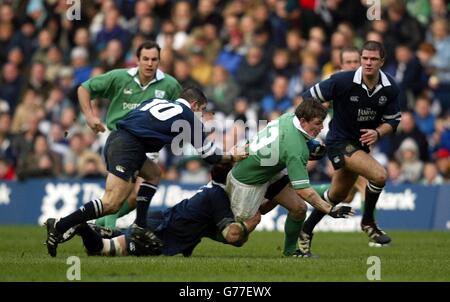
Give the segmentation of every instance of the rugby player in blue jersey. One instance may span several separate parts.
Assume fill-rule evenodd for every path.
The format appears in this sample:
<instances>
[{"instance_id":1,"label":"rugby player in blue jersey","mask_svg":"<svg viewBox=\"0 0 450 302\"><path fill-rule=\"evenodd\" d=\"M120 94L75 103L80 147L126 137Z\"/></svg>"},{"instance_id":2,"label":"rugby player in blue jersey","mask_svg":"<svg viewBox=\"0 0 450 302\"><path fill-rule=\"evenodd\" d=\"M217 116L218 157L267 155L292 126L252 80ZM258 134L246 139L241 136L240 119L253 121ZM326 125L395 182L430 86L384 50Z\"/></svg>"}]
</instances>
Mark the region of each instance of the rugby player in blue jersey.
<instances>
[{"instance_id":1,"label":"rugby player in blue jersey","mask_svg":"<svg viewBox=\"0 0 450 302\"><path fill-rule=\"evenodd\" d=\"M212 181L205 186L201 187L197 193L189 199L185 199L164 211L148 212L147 221L158 237L162 239L163 244L160 248L153 245L144 238L136 238L130 235L131 230L120 231L83 223L75 228L75 233L81 236L88 255L121 256L131 255L140 256L157 255L161 254L169 256L181 254L187 257L191 255L195 247L200 243L202 238L209 238L227 244L240 247L247 241L249 233L253 231L262 218L259 212L251 218L243 222L237 222L230 207L230 201L224 189L227 175L232 167L232 163L220 163L212 166L211 173Z\"/></svg>"},{"instance_id":2,"label":"rugby player in blue jersey","mask_svg":"<svg viewBox=\"0 0 450 302\"><path fill-rule=\"evenodd\" d=\"M145 170L141 168L146 160L146 152L157 152L177 137L177 143L191 143L205 161L212 164L224 161L230 161L242 159L247 156L235 148L231 155L223 155L211 141L207 140L202 122L195 116L194 111L200 112L204 110L207 104L207 98L199 88L191 87L183 90L178 100L172 101L155 98L143 102L123 119L117 123L117 129L110 134L105 145L105 156L108 173L106 181L105 192L101 199L95 199L87 203L71 214L58 220L54 218L49 218L46 223L47 229L47 250L52 257L56 256L57 245L64 240L63 234L72 227L82 223L117 211L133 188L133 183L132 179ZM136 211L136 219L132 227L131 237L145 237L157 246L161 246L161 241L154 235L151 229L147 227L146 218L150 202L157 188L152 184L143 182L140 189Z\"/></svg>"},{"instance_id":3,"label":"rugby player in blue jersey","mask_svg":"<svg viewBox=\"0 0 450 302\"><path fill-rule=\"evenodd\" d=\"M369 245L385 245L390 243L391 239L376 223L374 215L375 206L386 182L387 174L386 169L369 154L369 148L385 135L395 132L401 118L400 106L398 97L399 89L393 78L381 71L385 57L385 50L381 43L373 41L368 41L362 46L361 57L361 66L355 71L348 71L336 73L328 79L316 84L303 93L303 97L314 97L324 102L333 100L333 106L334 114L329 126L329 131L326 138L327 154L335 169L330 189L324 193L324 199L334 205L344 201L359 175L365 177L368 181L365 193L365 203L361 226L362 230L369 236ZM311 256L311 242L315 225L320 221L325 214L315 209L304 223L303 229L299 237L299 248L296 252L297 256L306 257Z\"/></svg>"}]
</instances>

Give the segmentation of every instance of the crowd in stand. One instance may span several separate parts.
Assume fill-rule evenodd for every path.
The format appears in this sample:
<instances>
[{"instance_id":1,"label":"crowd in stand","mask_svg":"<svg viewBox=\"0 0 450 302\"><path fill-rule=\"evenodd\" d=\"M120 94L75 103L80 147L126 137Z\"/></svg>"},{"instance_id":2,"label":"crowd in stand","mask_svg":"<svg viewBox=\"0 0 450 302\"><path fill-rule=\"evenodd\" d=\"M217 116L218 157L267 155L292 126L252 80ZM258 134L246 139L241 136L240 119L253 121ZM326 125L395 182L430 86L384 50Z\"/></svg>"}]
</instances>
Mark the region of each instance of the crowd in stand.
<instances>
[{"instance_id":1,"label":"crowd in stand","mask_svg":"<svg viewBox=\"0 0 450 302\"><path fill-rule=\"evenodd\" d=\"M213 114L204 115L204 120L219 126L213 136L223 137L222 144L229 146L226 140L244 140L252 136L255 129L245 129L242 125L224 122L230 120L257 124L258 120L271 120L296 107L301 92L340 69L339 53L342 48L350 46L360 47L366 39L383 42L388 52L383 70L393 76L401 88L402 120L397 133L382 139L373 151L377 159L387 167L390 183L450 184L450 51L449 2L444 0L383 0L379 19L369 20L365 0L200 0L196 1L144 0L102 0L82 1L79 21L69 19L67 12L76 1L56 0L0 0L0 179L7 180L37 177L103 177L105 169L101 153L108 132L97 137L86 125L79 108L76 91L78 85L93 76L118 68L135 67L135 50L144 40L156 40L162 48L160 68L175 77L183 86L196 85L202 88L208 96ZM167 148L161 155L160 163L168 180L204 183L208 181L208 170L196 156L174 157ZM311 181L329 181L333 169L325 159L310 163ZM98 115L104 118L109 101L100 99L94 102Z\"/></svg>"}]
</instances>

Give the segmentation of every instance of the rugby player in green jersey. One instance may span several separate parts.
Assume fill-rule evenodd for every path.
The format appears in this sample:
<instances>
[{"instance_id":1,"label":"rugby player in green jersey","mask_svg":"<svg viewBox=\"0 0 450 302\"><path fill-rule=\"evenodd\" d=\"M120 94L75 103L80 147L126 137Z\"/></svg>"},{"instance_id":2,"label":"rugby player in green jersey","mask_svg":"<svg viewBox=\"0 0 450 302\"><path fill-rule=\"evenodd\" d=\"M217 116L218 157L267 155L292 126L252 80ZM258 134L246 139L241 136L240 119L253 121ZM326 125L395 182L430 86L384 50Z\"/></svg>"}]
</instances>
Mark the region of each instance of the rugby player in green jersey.
<instances>
[{"instance_id":1,"label":"rugby player in green jersey","mask_svg":"<svg viewBox=\"0 0 450 302\"><path fill-rule=\"evenodd\" d=\"M78 89L78 95L80 106L89 127L96 133L106 131L105 127L99 117L94 115L90 101L98 97L110 100L106 118L106 127L110 130L116 130L116 123L121 120L133 109L146 100L153 98L159 98L169 100L174 100L178 98L182 88L176 79L158 69L160 61L160 47L156 42L146 41L138 47L136 54L138 60L137 67L126 69L116 69L104 74L94 77L83 83ZM116 213L98 219L97 223L111 228L115 227L117 218L126 214L136 207L136 194L139 196L146 193L137 190L147 190L139 184L143 182L139 179L136 184L136 190L133 190L128 199ZM145 181L155 187L159 184L161 172L159 166L151 159L156 159L158 154L148 154L149 159L145 163L139 175L143 177Z\"/></svg>"},{"instance_id":2,"label":"rugby player in green jersey","mask_svg":"<svg viewBox=\"0 0 450 302\"><path fill-rule=\"evenodd\" d=\"M232 210L237 220L243 221L255 215L265 198L274 200L289 211L285 224L285 243L283 253L287 256L295 254L298 237L306 215L307 209L305 201L317 209L335 218L345 218L354 214L351 207L345 206L338 208L331 205L321 198L319 194L311 187L307 170L307 163L310 158L310 149L307 143L318 135L323 127L323 121L327 114L327 109L317 100L313 98L305 98L303 102L296 108L295 113L285 113L278 119L271 122L249 143L249 157L237 163L228 175L227 182L227 191L230 197ZM287 175L283 172L287 167Z\"/></svg>"}]
</instances>

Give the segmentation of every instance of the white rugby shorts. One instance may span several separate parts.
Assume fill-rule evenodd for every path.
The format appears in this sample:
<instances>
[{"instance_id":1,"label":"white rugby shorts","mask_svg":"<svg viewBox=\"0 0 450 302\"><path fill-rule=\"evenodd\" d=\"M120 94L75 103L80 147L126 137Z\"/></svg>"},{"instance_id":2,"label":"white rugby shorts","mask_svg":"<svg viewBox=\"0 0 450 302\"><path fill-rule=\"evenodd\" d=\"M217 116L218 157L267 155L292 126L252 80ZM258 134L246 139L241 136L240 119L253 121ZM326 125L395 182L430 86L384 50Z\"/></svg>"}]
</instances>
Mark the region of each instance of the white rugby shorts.
<instances>
[{"instance_id":1,"label":"white rugby shorts","mask_svg":"<svg viewBox=\"0 0 450 302\"><path fill-rule=\"evenodd\" d=\"M230 171L227 176L226 190L230 200L231 209L237 221L244 221L254 216L263 202L266 193L269 186L284 176L285 175L281 172L276 175L269 181L263 184L251 185L244 184L235 179Z\"/></svg>"}]
</instances>

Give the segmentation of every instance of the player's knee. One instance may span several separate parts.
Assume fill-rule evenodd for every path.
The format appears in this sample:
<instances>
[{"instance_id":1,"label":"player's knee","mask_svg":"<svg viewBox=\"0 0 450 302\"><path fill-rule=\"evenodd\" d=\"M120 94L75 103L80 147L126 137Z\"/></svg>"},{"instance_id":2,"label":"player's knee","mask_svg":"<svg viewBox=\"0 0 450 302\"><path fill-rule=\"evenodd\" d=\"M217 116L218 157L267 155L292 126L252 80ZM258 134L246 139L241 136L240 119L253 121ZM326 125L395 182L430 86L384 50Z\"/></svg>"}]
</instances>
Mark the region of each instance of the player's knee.
<instances>
[{"instance_id":1,"label":"player's knee","mask_svg":"<svg viewBox=\"0 0 450 302\"><path fill-rule=\"evenodd\" d=\"M140 176L146 180L144 181L146 181L153 184L158 184L160 181L161 176L162 172L160 167L155 163L151 161L146 161L144 165L141 169L139 175Z\"/></svg>"},{"instance_id":2,"label":"player's knee","mask_svg":"<svg viewBox=\"0 0 450 302\"><path fill-rule=\"evenodd\" d=\"M388 178L387 171L384 169L380 169L373 179L370 181L373 182L375 184L379 186L385 186L385 185L387 181L387 176Z\"/></svg>"},{"instance_id":3,"label":"player's knee","mask_svg":"<svg viewBox=\"0 0 450 302\"><path fill-rule=\"evenodd\" d=\"M307 207L306 203L302 201L303 202L297 202L294 206L294 207L289 210L289 214L293 217L297 219L304 219L306 216L307 211Z\"/></svg>"},{"instance_id":4,"label":"player's knee","mask_svg":"<svg viewBox=\"0 0 450 302\"><path fill-rule=\"evenodd\" d=\"M103 210L103 214L111 214L115 213L120 209L121 205L121 201L116 200L111 198L109 198L106 196L105 195L103 199L102 197Z\"/></svg>"},{"instance_id":5,"label":"player's knee","mask_svg":"<svg viewBox=\"0 0 450 302\"><path fill-rule=\"evenodd\" d=\"M150 183L153 184L159 184L161 177L161 170L159 169L158 171L154 171L154 173L150 174L145 177L145 181Z\"/></svg>"}]
</instances>

